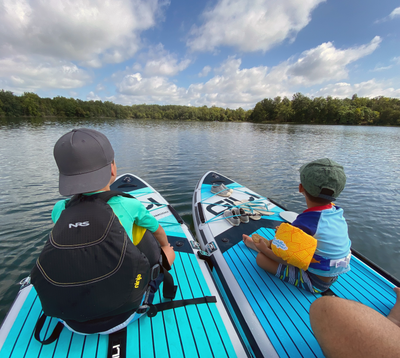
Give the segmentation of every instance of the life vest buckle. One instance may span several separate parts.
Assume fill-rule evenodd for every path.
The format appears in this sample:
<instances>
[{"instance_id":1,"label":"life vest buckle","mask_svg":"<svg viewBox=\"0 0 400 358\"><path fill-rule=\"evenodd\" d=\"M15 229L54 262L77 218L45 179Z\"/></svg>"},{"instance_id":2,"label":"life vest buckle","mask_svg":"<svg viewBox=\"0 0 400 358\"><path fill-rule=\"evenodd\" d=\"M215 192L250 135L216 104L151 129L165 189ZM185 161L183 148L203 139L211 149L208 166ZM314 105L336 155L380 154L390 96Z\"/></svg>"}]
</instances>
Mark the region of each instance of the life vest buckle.
<instances>
[{"instance_id":1,"label":"life vest buckle","mask_svg":"<svg viewBox=\"0 0 400 358\"><path fill-rule=\"evenodd\" d=\"M160 272L161 269L160 264L155 264L151 269L151 273L150 277L151 276L150 280L152 281L156 279L159 276Z\"/></svg>"},{"instance_id":2,"label":"life vest buckle","mask_svg":"<svg viewBox=\"0 0 400 358\"><path fill-rule=\"evenodd\" d=\"M139 306L137 310L136 309L136 313L140 314L144 314L148 312L150 308L150 306L146 304Z\"/></svg>"}]
</instances>

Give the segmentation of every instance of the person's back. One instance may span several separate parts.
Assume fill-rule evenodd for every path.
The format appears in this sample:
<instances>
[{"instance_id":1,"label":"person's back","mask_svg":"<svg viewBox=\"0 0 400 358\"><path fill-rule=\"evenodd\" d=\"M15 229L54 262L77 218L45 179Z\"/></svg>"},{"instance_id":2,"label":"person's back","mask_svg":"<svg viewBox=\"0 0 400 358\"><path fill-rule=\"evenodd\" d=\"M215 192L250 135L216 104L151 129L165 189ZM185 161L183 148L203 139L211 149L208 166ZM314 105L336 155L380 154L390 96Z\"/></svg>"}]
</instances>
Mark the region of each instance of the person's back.
<instances>
[{"instance_id":1,"label":"person's back","mask_svg":"<svg viewBox=\"0 0 400 358\"><path fill-rule=\"evenodd\" d=\"M342 166L328 158L324 158L308 163L300 168L300 181L299 190L305 197L308 209L298 216L292 224L317 239L317 247L312 261L308 269L308 271L316 275L324 281L329 282L328 278L335 277L350 270L350 252L351 242L348 235L348 227L343 215L343 209L333 204L332 201L336 200L344 188L346 181L346 177Z\"/></svg>"},{"instance_id":2,"label":"person's back","mask_svg":"<svg viewBox=\"0 0 400 358\"><path fill-rule=\"evenodd\" d=\"M149 304L164 276L161 262L168 267L173 262L175 255L161 226L139 201L123 193L110 191L110 185L115 180L117 173L113 150L109 141L103 134L94 130L82 128L70 132L60 138L54 148L54 154L60 174L59 179L59 190L62 195L74 195L72 199L62 200L55 205L51 216L55 225L32 273L32 282L38 292L45 314L47 309L54 316L62 319L68 328L84 333L108 333L116 327L127 324L141 315L139 308L145 296ZM61 296L60 303L53 298ZM118 298L112 298L118 292ZM164 261L160 254L164 254Z\"/></svg>"}]
</instances>

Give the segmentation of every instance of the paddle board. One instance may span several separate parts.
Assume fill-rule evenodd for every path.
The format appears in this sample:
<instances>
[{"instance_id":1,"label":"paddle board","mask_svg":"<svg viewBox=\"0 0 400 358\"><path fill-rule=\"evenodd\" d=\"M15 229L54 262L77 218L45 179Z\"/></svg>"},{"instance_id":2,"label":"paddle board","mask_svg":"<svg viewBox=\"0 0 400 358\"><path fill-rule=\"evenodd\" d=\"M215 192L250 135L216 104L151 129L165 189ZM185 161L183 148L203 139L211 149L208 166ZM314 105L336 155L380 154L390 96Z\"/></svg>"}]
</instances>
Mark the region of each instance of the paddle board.
<instances>
[{"instance_id":1,"label":"paddle board","mask_svg":"<svg viewBox=\"0 0 400 358\"><path fill-rule=\"evenodd\" d=\"M208 266L197 254L200 247L179 215L158 192L143 180L133 174L124 174L117 178L110 189L129 193L142 202L163 227L177 255L171 271L178 289L175 300L186 299L207 296L216 296L217 302L181 307L164 311L151 318L144 316L127 326L126 341L111 348L107 336L94 334L85 336L73 333L64 327L57 341L49 345L42 345L33 337L34 327L42 311L40 303L34 288L29 283L29 278L25 281L0 330L0 358L13 357L17 358L24 357L73 357L156 357L248 357L249 353L235 327L216 287ZM58 321L53 318L42 331L50 333ZM161 296L161 287L152 303L156 304L164 300Z\"/></svg>"},{"instance_id":2,"label":"paddle board","mask_svg":"<svg viewBox=\"0 0 400 358\"><path fill-rule=\"evenodd\" d=\"M282 208L278 204L225 176L216 172L209 171L199 181L193 194L193 218L197 238L202 248L209 256L210 267L220 290L228 303L229 308L245 340L252 349L252 354L257 357L323 357L322 351L312 332L309 321L309 309L312 302L322 295L310 293L282 281L258 267L256 260L256 252L246 247L242 241L242 234L251 235L255 233L272 240L276 229L282 222L292 222L297 215ZM400 284L397 280L352 250L351 271L340 277L326 294L333 294L340 297L356 300L371 307L384 315L388 314L395 302L394 286ZM230 223L225 212L237 208L256 211L261 208L261 217L235 226ZM219 196L228 194L221 185L231 192L229 196ZM211 189L218 186L221 190Z\"/></svg>"}]
</instances>

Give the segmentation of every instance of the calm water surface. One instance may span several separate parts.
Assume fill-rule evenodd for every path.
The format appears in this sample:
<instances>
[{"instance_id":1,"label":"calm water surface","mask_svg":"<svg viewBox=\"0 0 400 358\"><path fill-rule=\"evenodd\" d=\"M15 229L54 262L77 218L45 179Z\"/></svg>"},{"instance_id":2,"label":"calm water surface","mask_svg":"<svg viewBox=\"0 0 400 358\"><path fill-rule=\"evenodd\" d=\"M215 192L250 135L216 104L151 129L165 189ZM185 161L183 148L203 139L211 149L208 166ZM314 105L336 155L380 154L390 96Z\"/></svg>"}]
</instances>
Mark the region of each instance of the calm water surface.
<instances>
[{"instance_id":1,"label":"calm water surface","mask_svg":"<svg viewBox=\"0 0 400 358\"><path fill-rule=\"evenodd\" d=\"M398 257L400 250L399 228L400 176L400 128L381 127L325 126L301 125L277 125L238 123L112 120L86 121L77 122L7 121L3 119L0 123L0 181L2 192L0 198L0 321L2 321L19 288L18 282L29 274L52 226L51 217L52 206L61 198L58 192L58 172L52 154L54 144L59 137L74 128L83 126L96 129L107 135L114 147L119 174L129 172L140 176L153 186L171 203L193 230L192 223L191 201L194 188L197 182L206 171L215 170L280 203L288 209L299 212L305 209L304 197L298 193L299 176L298 169L303 163L322 157L330 157L344 166L348 178L346 187L336 203L345 210L353 247L392 274L400 278L400 268Z\"/></svg>"}]
</instances>

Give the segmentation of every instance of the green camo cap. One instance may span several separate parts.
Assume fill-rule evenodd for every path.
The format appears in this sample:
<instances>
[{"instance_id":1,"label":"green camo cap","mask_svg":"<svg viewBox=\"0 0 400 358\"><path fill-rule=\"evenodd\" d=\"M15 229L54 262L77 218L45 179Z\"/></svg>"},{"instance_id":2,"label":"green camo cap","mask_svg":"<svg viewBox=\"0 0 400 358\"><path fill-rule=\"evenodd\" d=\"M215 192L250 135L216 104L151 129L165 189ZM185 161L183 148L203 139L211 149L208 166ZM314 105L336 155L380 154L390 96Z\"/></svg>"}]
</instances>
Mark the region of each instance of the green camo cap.
<instances>
[{"instance_id":1,"label":"green camo cap","mask_svg":"<svg viewBox=\"0 0 400 358\"><path fill-rule=\"evenodd\" d=\"M304 165L300 169L300 181L304 188L311 196L323 198L329 200L335 200L345 187L346 177L343 167L334 161L326 158L316 160ZM332 196L321 194L322 189L328 189L333 191Z\"/></svg>"}]
</instances>

